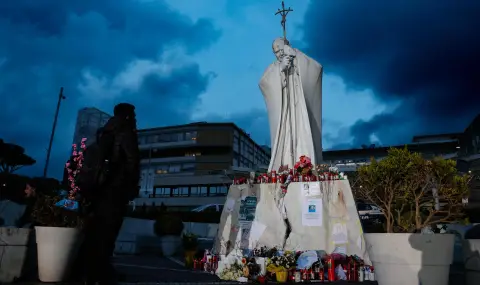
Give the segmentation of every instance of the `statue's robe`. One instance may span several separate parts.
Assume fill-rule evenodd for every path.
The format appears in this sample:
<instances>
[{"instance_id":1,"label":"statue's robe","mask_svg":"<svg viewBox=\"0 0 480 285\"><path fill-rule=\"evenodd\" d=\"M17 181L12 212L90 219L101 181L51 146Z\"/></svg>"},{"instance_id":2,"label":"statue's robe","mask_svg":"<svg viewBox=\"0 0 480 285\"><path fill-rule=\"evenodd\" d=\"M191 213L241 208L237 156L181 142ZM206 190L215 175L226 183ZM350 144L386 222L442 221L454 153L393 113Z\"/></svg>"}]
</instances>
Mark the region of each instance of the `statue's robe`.
<instances>
[{"instance_id":1,"label":"statue's robe","mask_svg":"<svg viewBox=\"0 0 480 285\"><path fill-rule=\"evenodd\" d=\"M295 48L296 55L288 77L287 84L282 84L284 77L279 61L272 63L264 73L259 83L260 88L265 100L269 119L272 152L268 171L276 170L282 165L287 165L292 168L301 155L309 156L314 164L322 162L322 138L321 134L322 118L322 65Z\"/></svg>"}]
</instances>

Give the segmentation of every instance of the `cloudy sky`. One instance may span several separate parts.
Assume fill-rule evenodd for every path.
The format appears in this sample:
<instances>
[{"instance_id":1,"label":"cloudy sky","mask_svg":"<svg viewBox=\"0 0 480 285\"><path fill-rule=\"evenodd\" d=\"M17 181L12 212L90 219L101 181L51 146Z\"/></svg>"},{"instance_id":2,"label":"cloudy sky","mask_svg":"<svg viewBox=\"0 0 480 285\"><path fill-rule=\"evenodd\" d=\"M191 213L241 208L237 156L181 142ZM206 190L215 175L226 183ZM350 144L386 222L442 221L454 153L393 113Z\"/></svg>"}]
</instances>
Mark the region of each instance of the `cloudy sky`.
<instances>
[{"instance_id":1,"label":"cloudy sky","mask_svg":"<svg viewBox=\"0 0 480 285\"><path fill-rule=\"evenodd\" d=\"M39 163L27 169L28 174L39 175L43 168L59 87L64 87L67 100L63 101L53 148L51 175L58 176L68 155L78 108L94 106L110 113L115 103L128 102L136 104L140 128L169 125L197 121L233 121L246 130L260 144L269 143L268 126L264 102L257 84L264 70L274 59L271 49L271 41L282 34L279 17L274 15L281 1L267 0L109 0L97 1L18 0L0 2L0 86L0 139L22 145ZM407 143L413 135L462 131L480 110L480 38L477 30L480 25L480 1L471 0L401 1L287 0L286 5L294 8L287 21L288 34L292 44L324 65L323 105L324 147L328 149L347 149L371 142L383 145Z\"/></svg>"}]
</instances>

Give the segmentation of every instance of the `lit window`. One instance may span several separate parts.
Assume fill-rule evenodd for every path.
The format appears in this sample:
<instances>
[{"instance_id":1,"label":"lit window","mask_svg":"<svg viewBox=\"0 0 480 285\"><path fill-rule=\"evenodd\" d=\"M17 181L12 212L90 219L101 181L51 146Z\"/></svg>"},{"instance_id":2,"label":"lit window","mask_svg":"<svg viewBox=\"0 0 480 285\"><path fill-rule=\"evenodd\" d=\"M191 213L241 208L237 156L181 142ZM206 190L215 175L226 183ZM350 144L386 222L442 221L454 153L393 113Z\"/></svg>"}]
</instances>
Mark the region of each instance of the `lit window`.
<instances>
[{"instance_id":1,"label":"lit window","mask_svg":"<svg viewBox=\"0 0 480 285\"><path fill-rule=\"evenodd\" d=\"M207 192L207 187L203 186L192 186L191 189L191 196L207 196L208 190Z\"/></svg>"}]
</instances>

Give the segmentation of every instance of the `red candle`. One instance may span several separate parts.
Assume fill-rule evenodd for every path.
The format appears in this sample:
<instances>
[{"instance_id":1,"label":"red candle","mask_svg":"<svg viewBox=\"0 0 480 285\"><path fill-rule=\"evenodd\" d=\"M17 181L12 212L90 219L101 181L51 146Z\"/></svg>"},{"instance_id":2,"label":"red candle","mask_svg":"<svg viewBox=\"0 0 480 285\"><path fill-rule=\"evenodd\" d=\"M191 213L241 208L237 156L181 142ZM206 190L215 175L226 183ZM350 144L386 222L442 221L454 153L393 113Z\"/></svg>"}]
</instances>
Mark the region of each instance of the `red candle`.
<instances>
[{"instance_id":1,"label":"red candle","mask_svg":"<svg viewBox=\"0 0 480 285\"><path fill-rule=\"evenodd\" d=\"M335 281L335 264L334 260L332 256L329 256L328 259L327 264L328 262L328 279L331 283L331 281Z\"/></svg>"},{"instance_id":2,"label":"red candle","mask_svg":"<svg viewBox=\"0 0 480 285\"><path fill-rule=\"evenodd\" d=\"M199 260L195 259L193 264L193 268L194 270L198 269L198 261Z\"/></svg>"},{"instance_id":3,"label":"red candle","mask_svg":"<svg viewBox=\"0 0 480 285\"><path fill-rule=\"evenodd\" d=\"M274 183L277 183L277 178L276 171L272 171L271 173L272 181L270 182Z\"/></svg>"}]
</instances>

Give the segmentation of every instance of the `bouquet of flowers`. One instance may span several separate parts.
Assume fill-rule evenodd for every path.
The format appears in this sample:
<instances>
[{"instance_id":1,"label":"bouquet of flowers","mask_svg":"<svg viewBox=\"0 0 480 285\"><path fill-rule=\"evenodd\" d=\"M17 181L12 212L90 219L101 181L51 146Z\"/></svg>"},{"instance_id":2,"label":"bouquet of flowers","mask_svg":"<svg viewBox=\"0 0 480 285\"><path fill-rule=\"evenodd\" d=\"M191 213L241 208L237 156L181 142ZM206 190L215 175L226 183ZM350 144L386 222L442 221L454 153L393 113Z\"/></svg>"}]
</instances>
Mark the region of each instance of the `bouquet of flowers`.
<instances>
[{"instance_id":1,"label":"bouquet of flowers","mask_svg":"<svg viewBox=\"0 0 480 285\"><path fill-rule=\"evenodd\" d=\"M285 252L283 255L277 256L267 259L267 271L270 272L274 273L284 271L288 271L295 268L296 266L296 261L295 254L292 252Z\"/></svg>"},{"instance_id":2,"label":"bouquet of flowers","mask_svg":"<svg viewBox=\"0 0 480 285\"><path fill-rule=\"evenodd\" d=\"M223 280L227 280L236 281L241 277L244 277L244 265L240 264L239 263L235 261L233 264L229 265L219 274L219 278Z\"/></svg>"},{"instance_id":3,"label":"bouquet of flowers","mask_svg":"<svg viewBox=\"0 0 480 285\"><path fill-rule=\"evenodd\" d=\"M300 155L299 161L296 162L294 166L295 171L300 174L303 175L311 174L311 173L313 166L309 157L302 155L301 157Z\"/></svg>"}]
</instances>

